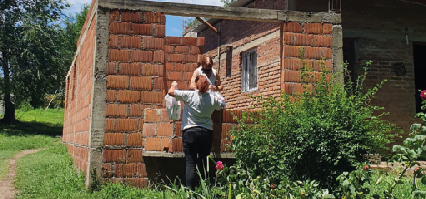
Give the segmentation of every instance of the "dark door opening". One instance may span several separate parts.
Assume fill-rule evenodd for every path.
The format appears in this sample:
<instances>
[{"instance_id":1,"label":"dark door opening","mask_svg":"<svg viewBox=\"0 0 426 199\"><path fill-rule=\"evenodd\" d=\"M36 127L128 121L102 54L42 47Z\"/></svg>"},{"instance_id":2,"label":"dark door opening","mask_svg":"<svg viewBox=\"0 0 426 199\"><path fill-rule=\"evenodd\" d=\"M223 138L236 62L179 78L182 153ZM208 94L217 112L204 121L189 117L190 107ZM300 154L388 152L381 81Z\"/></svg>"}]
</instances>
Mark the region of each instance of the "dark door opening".
<instances>
[{"instance_id":1,"label":"dark door opening","mask_svg":"<svg viewBox=\"0 0 426 199\"><path fill-rule=\"evenodd\" d=\"M356 45L355 47L356 42L355 38L343 38L343 58L344 62L348 64L347 67L349 77L345 76L345 81L346 83L349 79L350 80L355 84L352 86L355 86L356 74Z\"/></svg>"},{"instance_id":2,"label":"dark door opening","mask_svg":"<svg viewBox=\"0 0 426 199\"><path fill-rule=\"evenodd\" d=\"M418 113L422 111L421 108L421 104L420 91L422 90L426 90L426 43L417 43L413 45L414 68L415 82L415 92L416 108L416 112Z\"/></svg>"}]
</instances>

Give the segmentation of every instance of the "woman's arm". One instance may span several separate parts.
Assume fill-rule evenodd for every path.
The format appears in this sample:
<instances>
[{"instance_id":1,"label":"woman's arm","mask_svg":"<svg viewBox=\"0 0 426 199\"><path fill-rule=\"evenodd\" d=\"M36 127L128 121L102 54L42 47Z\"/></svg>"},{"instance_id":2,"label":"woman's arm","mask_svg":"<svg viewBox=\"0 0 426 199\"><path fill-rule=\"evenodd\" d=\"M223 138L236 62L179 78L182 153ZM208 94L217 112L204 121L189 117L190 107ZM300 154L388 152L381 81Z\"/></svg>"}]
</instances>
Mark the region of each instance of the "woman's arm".
<instances>
[{"instance_id":1,"label":"woman's arm","mask_svg":"<svg viewBox=\"0 0 426 199\"><path fill-rule=\"evenodd\" d=\"M191 76L191 80L189 88L191 90L196 90L196 85L195 81L197 76L198 76L198 72L195 70L192 77Z\"/></svg>"},{"instance_id":2,"label":"woman's arm","mask_svg":"<svg viewBox=\"0 0 426 199\"><path fill-rule=\"evenodd\" d=\"M168 92L169 95L174 97L175 95L175 91L177 87L177 82L175 81L174 80L171 84L171 86Z\"/></svg>"},{"instance_id":3,"label":"woman's arm","mask_svg":"<svg viewBox=\"0 0 426 199\"><path fill-rule=\"evenodd\" d=\"M217 86L210 86L211 90L216 91L222 91L223 89L223 85L222 87L220 77L217 73L216 78L215 85Z\"/></svg>"}]
</instances>

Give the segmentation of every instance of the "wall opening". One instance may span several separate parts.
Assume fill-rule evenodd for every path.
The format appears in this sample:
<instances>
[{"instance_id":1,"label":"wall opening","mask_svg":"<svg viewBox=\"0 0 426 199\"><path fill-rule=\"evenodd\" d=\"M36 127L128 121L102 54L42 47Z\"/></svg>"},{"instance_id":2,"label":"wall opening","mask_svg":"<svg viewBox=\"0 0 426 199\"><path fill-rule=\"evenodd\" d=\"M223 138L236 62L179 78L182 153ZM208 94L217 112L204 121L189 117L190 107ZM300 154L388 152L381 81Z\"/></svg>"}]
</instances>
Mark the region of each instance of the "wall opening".
<instances>
[{"instance_id":1,"label":"wall opening","mask_svg":"<svg viewBox=\"0 0 426 199\"><path fill-rule=\"evenodd\" d=\"M424 74L426 74L426 43L414 43L413 48L414 64L415 84L415 91L416 109L416 113L421 112L421 104L420 91L422 90L426 90L426 78L424 78Z\"/></svg>"},{"instance_id":2,"label":"wall opening","mask_svg":"<svg viewBox=\"0 0 426 199\"><path fill-rule=\"evenodd\" d=\"M348 64L347 67L350 76L350 80L355 83L356 78L357 74L356 67L356 39L354 38L343 38L343 58L344 62ZM348 81L349 80L346 76L344 81Z\"/></svg>"}]
</instances>

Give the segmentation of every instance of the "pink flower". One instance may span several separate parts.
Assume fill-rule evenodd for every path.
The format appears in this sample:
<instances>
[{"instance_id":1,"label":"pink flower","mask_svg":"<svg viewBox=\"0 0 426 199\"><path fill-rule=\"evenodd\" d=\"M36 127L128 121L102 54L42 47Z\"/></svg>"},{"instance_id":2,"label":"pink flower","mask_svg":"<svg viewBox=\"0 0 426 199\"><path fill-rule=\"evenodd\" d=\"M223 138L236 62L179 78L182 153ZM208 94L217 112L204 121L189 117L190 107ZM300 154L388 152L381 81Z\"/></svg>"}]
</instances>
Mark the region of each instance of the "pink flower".
<instances>
[{"instance_id":1,"label":"pink flower","mask_svg":"<svg viewBox=\"0 0 426 199\"><path fill-rule=\"evenodd\" d=\"M217 161L216 164L216 169L218 170L222 170L224 167L221 161Z\"/></svg>"},{"instance_id":2,"label":"pink flower","mask_svg":"<svg viewBox=\"0 0 426 199\"><path fill-rule=\"evenodd\" d=\"M421 94L420 95L422 100L426 100L426 90L421 91Z\"/></svg>"}]
</instances>

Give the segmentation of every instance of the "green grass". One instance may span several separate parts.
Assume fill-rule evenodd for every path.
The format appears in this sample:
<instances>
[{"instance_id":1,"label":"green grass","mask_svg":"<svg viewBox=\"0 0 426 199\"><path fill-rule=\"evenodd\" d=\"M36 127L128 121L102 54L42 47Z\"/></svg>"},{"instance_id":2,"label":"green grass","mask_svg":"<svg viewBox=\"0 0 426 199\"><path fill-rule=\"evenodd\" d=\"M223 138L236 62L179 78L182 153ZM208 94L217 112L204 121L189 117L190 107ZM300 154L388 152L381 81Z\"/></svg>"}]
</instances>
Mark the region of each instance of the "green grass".
<instances>
[{"instance_id":1,"label":"green grass","mask_svg":"<svg viewBox=\"0 0 426 199\"><path fill-rule=\"evenodd\" d=\"M39 108L41 109L35 109L27 111L20 110L16 110L15 115L16 113L16 119L22 122L33 122L50 125L53 126L61 126L63 125L64 115L64 109L49 109L45 111L46 110Z\"/></svg>"},{"instance_id":2,"label":"green grass","mask_svg":"<svg viewBox=\"0 0 426 199\"><path fill-rule=\"evenodd\" d=\"M6 159L10 159L21 150L26 150L42 148L46 147L52 144L55 139L53 137L62 133L63 115L63 109L45 111L41 109L37 109L28 111L16 110L16 114L18 121L11 125L6 125L4 124L0 125L0 179L4 178L8 171L8 165Z\"/></svg>"},{"instance_id":3,"label":"green grass","mask_svg":"<svg viewBox=\"0 0 426 199\"><path fill-rule=\"evenodd\" d=\"M101 186L100 190L95 191L92 193L88 192L84 187L84 177L78 174L73 168L71 159L68 155L66 148L57 141L46 149L35 154L28 155L23 157L18 160L17 174L15 184L20 194L15 198L163 198L163 193L157 190L141 189L133 188L118 184L110 184ZM165 192L167 198L174 198L170 192Z\"/></svg>"}]
</instances>

